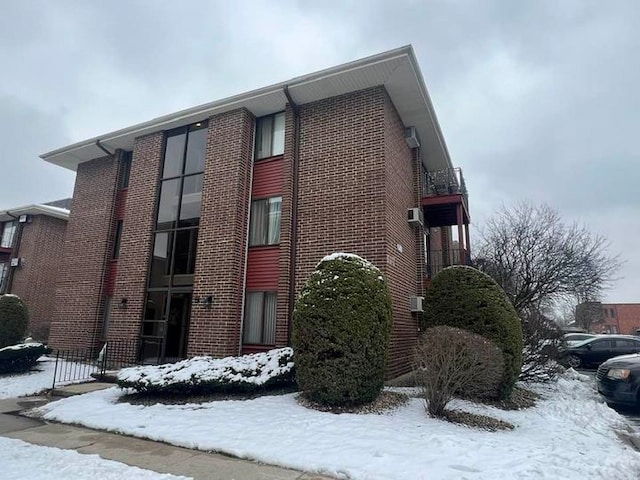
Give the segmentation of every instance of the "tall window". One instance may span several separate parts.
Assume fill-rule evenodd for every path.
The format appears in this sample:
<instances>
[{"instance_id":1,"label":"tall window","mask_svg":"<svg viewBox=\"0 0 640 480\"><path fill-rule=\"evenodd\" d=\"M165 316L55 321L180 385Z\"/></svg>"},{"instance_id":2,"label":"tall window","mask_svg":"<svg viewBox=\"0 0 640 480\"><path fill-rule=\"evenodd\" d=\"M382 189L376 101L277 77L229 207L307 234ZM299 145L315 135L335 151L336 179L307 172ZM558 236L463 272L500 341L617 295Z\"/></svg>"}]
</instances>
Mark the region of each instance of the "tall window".
<instances>
[{"instance_id":1,"label":"tall window","mask_svg":"<svg viewBox=\"0 0 640 480\"><path fill-rule=\"evenodd\" d=\"M0 262L0 294L6 293L5 292L5 282L7 275L9 267L7 262Z\"/></svg>"},{"instance_id":2,"label":"tall window","mask_svg":"<svg viewBox=\"0 0 640 480\"><path fill-rule=\"evenodd\" d=\"M166 138L165 153L160 183L152 259L149 277L145 316L142 327L143 346L143 358L152 358L156 361L173 361L185 357L189 322L202 194L207 132L207 122L200 122L168 133Z\"/></svg>"},{"instance_id":3,"label":"tall window","mask_svg":"<svg viewBox=\"0 0 640 480\"><path fill-rule=\"evenodd\" d=\"M276 292L247 292L243 333L243 344L270 345L275 345L275 333L277 296Z\"/></svg>"},{"instance_id":4,"label":"tall window","mask_svg":"<svg viewBox=\"0 0 640 480\"><path fill-rule=\"evenodd\" d=\"M275 114L256 119L256 136L255 159L261 159L284 154L285 122L285 112Z\"/></svg>"},{"instance_id":5,"label":"tall window","mask_svg":"<svg viewBox=\"0 0 640 480\"><path fill-rule=\"evenodd\" d=\"M16 222L11 221L3 223L2 236L0 242L0 247L7 248L12 248L13 239L16 231Z\"/></svg>"},{"instance_id":6,"label":"tall window","mask_svg":"<svg viewBox=\"0 0 640 480\"><path fill-rule=\"evenodd\" d=\"M113 248L112 255L112 259L116 260L119 256L121 241L123 225L123 220L118 220L116 226L116 230L114 236Z\"/></svg>"},{"instance_id":7,"label":"tall window","mask_svg":"<svg viewBox=\"0 0 640 480\"><path fill-rule=\"evenodd\" d=\"M166 287L172 285L192 285L195 266L195 258L199 221L200 217L207 128L203 122L189 127L181 129L168 135L166 142L165 154L158 206L153 256L149 287Z\"/></svg>"},{"instance_id":8,"label":"tall window","mask_svg":"<svg viewBox=\"0 0 640 480\"><path fill-rule=\"evenodd\" d=\"M120 162L119 187L120 189L124 189L128 188L130 175L132 155L132 151L125 151L122 155Z\"/></svg>"},{"instance_id":9,"label":"tall window","mask_svg":"<svg viewBox=\"0 0 640 480\"><path fill-rule=\"evenodd\" d=\"M253 201L251 205L250 226L250 246L277 245L280 241L281 205L282 201L282 197L272 197L272 198L257 200Z\"/></svg>"}]
</instances>

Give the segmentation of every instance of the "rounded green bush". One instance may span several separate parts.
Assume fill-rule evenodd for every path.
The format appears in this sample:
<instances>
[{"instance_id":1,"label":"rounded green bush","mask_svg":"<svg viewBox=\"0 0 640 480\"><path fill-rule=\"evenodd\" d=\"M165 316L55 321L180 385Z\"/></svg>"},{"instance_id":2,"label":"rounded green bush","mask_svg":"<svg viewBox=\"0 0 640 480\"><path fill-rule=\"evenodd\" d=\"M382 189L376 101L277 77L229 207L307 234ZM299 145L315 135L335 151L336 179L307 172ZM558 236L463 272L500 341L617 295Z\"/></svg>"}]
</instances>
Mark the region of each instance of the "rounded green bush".
<instances>
[{"instance_id":1,"label":"rounded green bush","mask_svg":"<svg viewBox=\"0 0 640 480\"><path fill-rule=\"evenodd\" d=\"M0 348L20 343L24 338L27 332L29 316L26 304L16 295L7 294L0 296Z\"/></svg>"},{"instance_id":2,"label":"rounded green bush","mask_svg":"<svg viewBox=\"0 0 640 480\"><path fill-rule=\"evenodd\" d=\"M301 391L311 400L330 407L357 405L373 401L383 388L386 356L392 322L391 300L388 288L382 274L374 265L358 256L349 254L334 254L323 259L307 281L296 304L293 319L292 342L296 367L296 380Z\"/></svg>"},{"instance_id":3,"label":"rounded green bush","mask_svg":"<svg viewBox=\"0 0 640 480\"><path fill-rule=\"evenodd\" d=\"M432 287L426 290L423 319L425 327L445 325L466 330L493 340L503 353L504 361L504 376L498 397L507 398L511 393L521 371L523 343L521 323L515 310L504 291L492 278L476 269L465 266L456 266L444 269L434 277Z\"/></svg>"}]
</instances>

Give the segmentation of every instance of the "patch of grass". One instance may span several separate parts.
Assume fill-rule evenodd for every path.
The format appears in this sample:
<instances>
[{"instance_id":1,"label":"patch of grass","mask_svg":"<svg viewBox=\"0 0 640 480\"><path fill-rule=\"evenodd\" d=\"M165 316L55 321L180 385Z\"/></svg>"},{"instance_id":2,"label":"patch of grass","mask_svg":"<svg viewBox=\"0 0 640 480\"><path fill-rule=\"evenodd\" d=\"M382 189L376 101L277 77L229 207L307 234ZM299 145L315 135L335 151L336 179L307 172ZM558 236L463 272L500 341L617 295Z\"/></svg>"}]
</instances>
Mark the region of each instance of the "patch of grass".
<instances>
[{"instance_id":1,"label":"patch of grass","mask_svg":"<svg viewBox=\"0 0 640 480\"><path fill-rule=\"evenodd\" d=\"M403 393L382 391L374 401L366 404L355 406L348 406L332 407L312 401L301 394L297 396L298 403L304 407L320 411L339 414L343 413L366 414L382 414L389 410L392 410L400 407L408 402L409 396Z\"/></svg>"},{"instance_id":2,"label":"patch of grass","mask_svg":"<svg viewBox=\"0 0 640 480\"><path fill-rule=\"evenodd\" d=\"M491 431L493 432L503 430L512 430L516 427L509 423L492 417L466 412L459 410L450 410L448 409L444 411L443 418L452 423L459 424L474 428Z\"/></svg>"}]
</instances>

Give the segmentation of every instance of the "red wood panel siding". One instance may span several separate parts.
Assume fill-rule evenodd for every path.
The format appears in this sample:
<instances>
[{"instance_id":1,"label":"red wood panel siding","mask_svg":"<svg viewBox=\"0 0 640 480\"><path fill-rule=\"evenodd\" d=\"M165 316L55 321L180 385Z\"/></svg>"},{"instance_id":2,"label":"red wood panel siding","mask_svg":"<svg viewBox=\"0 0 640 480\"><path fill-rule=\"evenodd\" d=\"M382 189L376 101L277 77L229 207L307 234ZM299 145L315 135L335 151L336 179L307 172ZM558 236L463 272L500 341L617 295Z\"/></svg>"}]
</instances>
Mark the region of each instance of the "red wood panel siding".
<instances>
[{"instance_id":1,"label":"red wood panel siding","mask_svg":"<svg viewBox=\"0 0 640 480\"><path fill-rule=\"evenodd\" d=\"M284 163L283 156L268 160L257 162L254 166L252 193L252 198L259 198L263 197L276 196L282 194L283 182L283 167Z\"/></svg>"},{"instance_id":2,"label":"red wood panel siding","mask_svg":"<svg viewBox=\"0 0 640 480\"><path fill-rule=\"evenodd\" d=\"M109 264L104 287L104 295L108 296L112 296L114 290L117 273L117 268L118 264L116 260L112 260Z\"/></svg>"},{"instance_id":3,"label":"red wood panel siding","mask_svg":"<svg viewBox=\"0 0 640 480\"><path fill-rule=\"evenodd\" d=\"M117 194L116 201L116 207L115 218L119 220L125 218L126 201L127 195L127 189L119 190Z\"/></svg>"},{"instance_id":4,"label":"red wood panel siding","mask_svg":"<svg viewBox=\"0 0 640 480\"><path fill-rule=\"evenodd\" d=\"M255 247L249 249L247 273L247 282L246 286L247 290L262 291L278 291L278 285L279 261L280 251L279 246L271 247Z\"/></svg>"}]
</instances>

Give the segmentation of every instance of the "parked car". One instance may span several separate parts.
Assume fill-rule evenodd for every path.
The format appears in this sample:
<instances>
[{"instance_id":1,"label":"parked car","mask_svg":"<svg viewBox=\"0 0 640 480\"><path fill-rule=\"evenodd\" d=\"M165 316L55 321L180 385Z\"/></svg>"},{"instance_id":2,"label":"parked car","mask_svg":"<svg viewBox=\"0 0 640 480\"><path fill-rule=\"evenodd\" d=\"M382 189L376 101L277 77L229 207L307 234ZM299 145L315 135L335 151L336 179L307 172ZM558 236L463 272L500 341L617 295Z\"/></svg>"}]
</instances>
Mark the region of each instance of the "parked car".
<instances>
[{"instance_id":1,"label":"parked car","mask_svg":"<svg viewBox=\"0 0 640 480\"><path fill-rule=\"evenodd\" d=\"M563 335L563 341L567 347L573 346L585 340L595 337L597 335L585 333L567 333Z\"/></svg>"},{"instance_id":2,"label":"parked car","mask_svg":"<svg viewBox=\"0 0 640 480\"><path fill-rule=\"evenodd\" d=\"M632 406L640 406L640 354L631 354L617 357L606 361L598 368L596 376L598 392L604 397L607 403Z\"/></svg>"},{"instance_id":3,"label":"parked car","mask_svg":"<svg viewBox=\"0 0 640 480\"><path fill-rule=\"evenodd\" d=\"M574 368L583 367L596 366L611 358L623 355L635 353L640 353L640 338L628 335L600 335L583 341L567 348L564 352L568 365Z\"/></svg>"}]
</instances>

